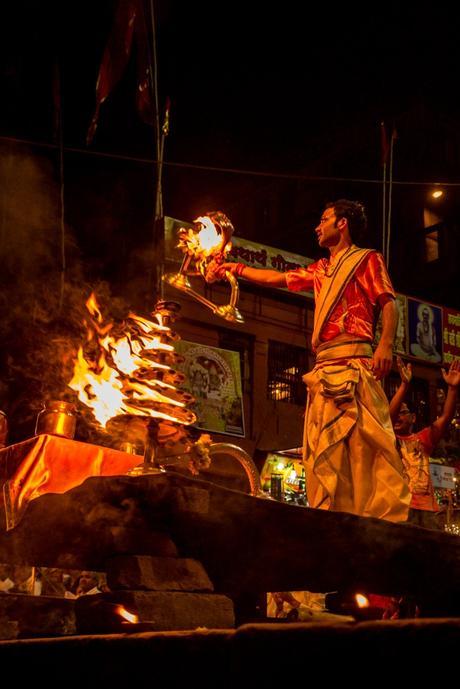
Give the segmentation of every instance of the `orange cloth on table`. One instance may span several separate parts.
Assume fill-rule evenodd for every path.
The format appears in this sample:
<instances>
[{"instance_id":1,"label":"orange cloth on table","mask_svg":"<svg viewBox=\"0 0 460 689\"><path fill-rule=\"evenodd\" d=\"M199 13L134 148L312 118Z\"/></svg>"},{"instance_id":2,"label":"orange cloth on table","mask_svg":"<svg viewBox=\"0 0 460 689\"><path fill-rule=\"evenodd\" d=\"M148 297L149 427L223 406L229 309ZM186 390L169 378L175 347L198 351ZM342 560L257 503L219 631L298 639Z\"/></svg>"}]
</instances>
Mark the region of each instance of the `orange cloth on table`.
<instances>
[{"instance_id":1,"label":"orange cloth on table","mask_svg":"<svg viewBox=\"0 0 460 689\"><path fill-rule=\"evenodd\" d=\"M435 497L430 471L430 455L433 450L435 445L433 441L431 428L427 427L416 433L410 435L404 436L397 435L404 467L408 478L411 495L411 501L410 506L415 509L436 512L441 509Z\"/></svg>"},{"instance_id":2,"label":"orange cloth on table","mask_svg":"<svg viewBox=\"0 0 460 689\"><path fill-rule=\"evenodd\" d=\"M130 468L142 462L142 458L109 448L89 444L50 435L39 435L29 440L8 447L0 451L0 475L4 483L3 487L6 513L7 529L13 528L19 521L29 501L47 493L63 493L79 485L87 478L93 476L125 475Z\"/></svg>"},{"instance_id":3,"label":"orange cloth on table","mask_svg":"<svg viewBox=\"0 0 460 689\"><path fill-rule=\"evenodd\" d=\"M374 327L375 309L383 304L386 298L394 298L395 294L382 257L379 253L372 251L357 269L352 279L346 287L340 301L336 306L321 333L320 338L323 342L331 340L344 333L372 342L374 338ZM322 259L306 268L300 268L286 273L287 287L293 291L307 291L313 289L317 299L329 267L329 259Z\"/></svg>"}]
</instances>

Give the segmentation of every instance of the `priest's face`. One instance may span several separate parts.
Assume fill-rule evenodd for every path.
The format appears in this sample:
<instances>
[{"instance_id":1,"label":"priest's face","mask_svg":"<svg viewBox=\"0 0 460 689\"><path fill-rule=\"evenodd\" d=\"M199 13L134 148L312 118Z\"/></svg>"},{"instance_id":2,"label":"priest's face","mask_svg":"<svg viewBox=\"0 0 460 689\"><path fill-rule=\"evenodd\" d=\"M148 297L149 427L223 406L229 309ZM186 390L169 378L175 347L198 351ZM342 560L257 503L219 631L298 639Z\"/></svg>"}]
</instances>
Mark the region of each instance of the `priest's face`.
<instances>
[{"instance_id":1,"label":"priest's face","mask_svg":"<svg viewBox=\"0 0 460 689\"><path fill-rule=\"evenodd\" d=\"M324 248L329 248L338 244L341 238L341 234L337 224L337 218L333 207L325 209L324 211L319 224L315 230L318 240L319 245Z\"/></svg>"}]
</instances>

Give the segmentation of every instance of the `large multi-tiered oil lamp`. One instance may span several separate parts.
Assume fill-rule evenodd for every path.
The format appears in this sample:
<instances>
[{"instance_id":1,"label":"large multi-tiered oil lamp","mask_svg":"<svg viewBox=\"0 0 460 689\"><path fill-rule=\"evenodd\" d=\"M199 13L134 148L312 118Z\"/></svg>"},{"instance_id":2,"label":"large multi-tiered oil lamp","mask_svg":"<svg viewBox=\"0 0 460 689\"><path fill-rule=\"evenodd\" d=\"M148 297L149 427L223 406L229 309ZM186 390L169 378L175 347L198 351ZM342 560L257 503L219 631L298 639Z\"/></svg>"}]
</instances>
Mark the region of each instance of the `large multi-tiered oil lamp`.
<instances>
[{"instance_id":1,"label":"large multi-tiered oil lamp","mask_svg":"<svg viewBox=\"0 0 460 689\"><path fill-rule=\"evenodd\" d=\"M142 442L145 448L143 462L132 470L132 474L146 474L159 473L166 464L188 461L191 472L197 474L199 466L209 466L209 447L212 438L203 433L197 441L192 440L187 428L196 420L195 414L188 408L194 401L192 395L180 388L184 381L184 375L174 369L183 359L174 350L173 342L180 337L170 329L180 307L174 302L158 301L150 320L131 313L125 322L117 328L110 324L105 324L93 294L86 304L93 318L89 327L88 341L93 347L92 357L85 353L83 345L79 349L72 379L68 385L76 391L81 402L91 409L98 424L105 429L110 421L115 419L134 420L143 435Z\"/></svg>"}]
</instances>

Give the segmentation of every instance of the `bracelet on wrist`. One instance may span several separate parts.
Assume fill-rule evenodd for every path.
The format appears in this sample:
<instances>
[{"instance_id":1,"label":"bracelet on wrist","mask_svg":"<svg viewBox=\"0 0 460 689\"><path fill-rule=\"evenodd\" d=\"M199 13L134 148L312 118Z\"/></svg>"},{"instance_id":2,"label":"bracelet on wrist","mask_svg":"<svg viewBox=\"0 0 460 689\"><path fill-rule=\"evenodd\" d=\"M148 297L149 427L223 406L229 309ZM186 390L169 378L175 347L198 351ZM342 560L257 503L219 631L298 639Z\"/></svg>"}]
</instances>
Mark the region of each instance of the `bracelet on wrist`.
<instances>
[{"instance_id":1,"label":"bracelet on wrist","mask_svg":"<svg viewBox=\"0 0 460 689\"><path fill-rule=\"evenodd\" d=\"M235 274L239 277L241 277L244 269L246 267L245 264L241 263L237 263L235 270Z\"/></svg>"}]
</instances>

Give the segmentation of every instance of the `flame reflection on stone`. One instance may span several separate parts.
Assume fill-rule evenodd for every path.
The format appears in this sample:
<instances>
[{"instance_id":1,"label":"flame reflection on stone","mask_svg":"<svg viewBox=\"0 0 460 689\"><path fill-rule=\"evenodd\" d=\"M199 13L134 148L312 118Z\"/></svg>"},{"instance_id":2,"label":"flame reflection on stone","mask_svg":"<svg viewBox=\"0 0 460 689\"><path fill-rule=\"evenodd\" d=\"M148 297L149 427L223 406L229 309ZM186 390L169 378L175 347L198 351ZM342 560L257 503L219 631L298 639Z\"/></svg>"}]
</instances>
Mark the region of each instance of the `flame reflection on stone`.
<instances>
[{"instance_id":1,"label":"flame reflection on stone","mask_svg":"<svg viewBox=\"0 0 460 689\"><path fill-rule=\"evenodd\" d=\"M358 593L355 596L355 600L359 608L366 608L370 606L370 604L369 600L365 595Z\"/></svg>"},{"instance_id":2,"label":"flame reflection on stone","mask_svg":"<svg viewBox=\"0 0 460 689\"><path fill-rule=\"evenodd\" d=\"M122 617L123 619L132 624L135 624L139 622L139 617L135 614L131 613L127 610L122 605L118 605L116 609L116 613Z\"/></svg>"}]
</instances>

